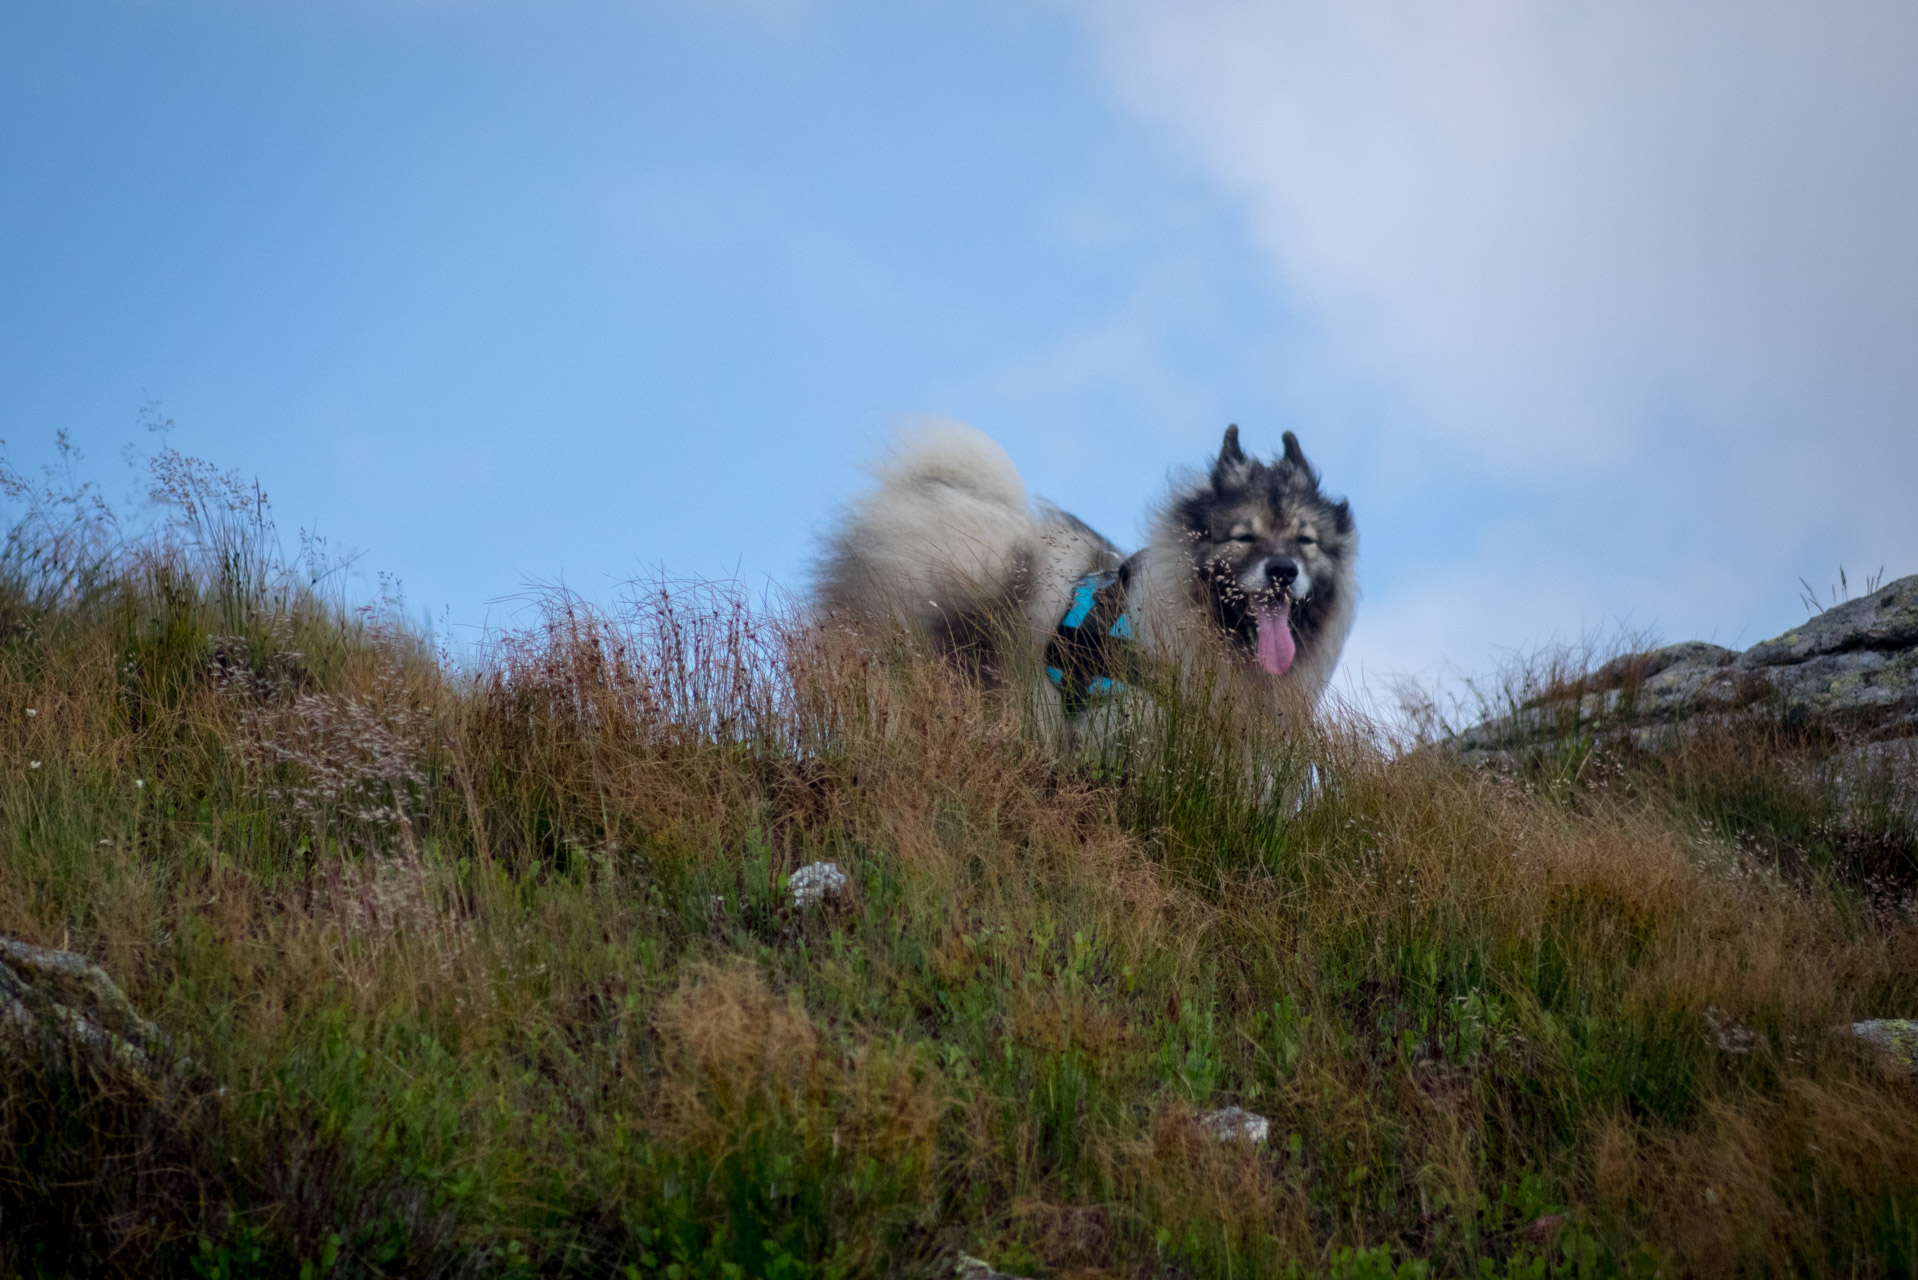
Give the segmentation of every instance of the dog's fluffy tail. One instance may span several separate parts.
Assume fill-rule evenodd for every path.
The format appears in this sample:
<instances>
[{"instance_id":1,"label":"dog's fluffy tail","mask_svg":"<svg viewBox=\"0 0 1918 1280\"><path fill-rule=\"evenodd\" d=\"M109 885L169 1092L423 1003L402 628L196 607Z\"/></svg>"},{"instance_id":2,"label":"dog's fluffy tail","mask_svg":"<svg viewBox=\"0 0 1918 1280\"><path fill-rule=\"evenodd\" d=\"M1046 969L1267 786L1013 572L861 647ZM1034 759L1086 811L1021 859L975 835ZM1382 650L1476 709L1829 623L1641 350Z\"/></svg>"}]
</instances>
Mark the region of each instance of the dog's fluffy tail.
<instances>
[{"instance_id":1,"label":"dog's fluffy tail","mask_svg":"<svg viewBox=\"0 0 1918 1280\"><path fill-rule=\"evenodd\" d=\"M1021 595L1030 569L1037 525L1026 489L1009 455L983 432L956 422L940 422L907 431L872 469L879 486L858 500L829 542L820 568L819 597L829 611L919 624L938 632L984 608L1010 605Z\"/></svg>"}]
</instances>

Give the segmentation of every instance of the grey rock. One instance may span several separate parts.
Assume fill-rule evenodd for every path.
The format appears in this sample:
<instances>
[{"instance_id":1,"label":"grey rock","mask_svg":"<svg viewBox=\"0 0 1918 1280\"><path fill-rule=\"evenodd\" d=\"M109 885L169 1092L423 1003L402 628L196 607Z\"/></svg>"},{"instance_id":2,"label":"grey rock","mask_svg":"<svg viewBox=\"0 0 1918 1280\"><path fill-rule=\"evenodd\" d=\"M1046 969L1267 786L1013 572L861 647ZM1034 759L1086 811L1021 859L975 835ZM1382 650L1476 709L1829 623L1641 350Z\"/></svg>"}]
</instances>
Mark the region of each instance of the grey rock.
<instances>
[{"instance_id":1,"label":"grey rock","mask_svg":"<svg viewBox=\"0 0 1918 1280\"><path fill-rule=\"evenodd\" d=\"M1742 1055L1751 1053L1758 1042L1758 1035L1716 1005L1705 1009L1704 1018L1719 1049L1727 1054Z\"/></svg>"},{"instance_id":2,"label":"grey rock","mask_svg":"<svg viewBox=\"0 0 1918 1280\"><path fill-rule=\"evenodd\" d=\"M826 900L840 898L845 894L848 882L845 873L832 862L814 862L798 869L788 877L787 886L795 909L803 910Z\"/></svg>"},{"instance_id":3,"label":"grey rock","mask_svg":"<svg viewBox=\"0 0 1918 1280\"><path fill-rule=\"evenodd\" d=\"M1799 662L1758 669L1778 696L1790 708L1888 728L1918 729L1918 648L1894 652L1863 650L1818 655Z\"/></svg>"},{"instance_id":4,"label":"grey rock","mask_svg":"<svg viewBox=\"0 0 1918 1280\"><path fill-rule=\"evenodd\" d=\"M144 1073L189 1070L195 1065L179 1053L160 1029L137 1013L119 988L97 964L75 953L38 947L10 938L0 937L0 1046L45 1068L68 1070L83 1062L123 1066Z\"/></svg>"},{"instance_id":5,"label":"grey rock","mask_svg":"<svg viewBox=\"0 0 1918 1280\"><path fill-rule=\"evenodd\" d=\"M1256 1145L1265 1143L1269 1138L1270 1120L1235 1105L1221 1109L1198 1113L1195 1117L1196 1122L1219 1141L1242 1140Z\"/></svg>"},{"instance_id":6,"label":"grey rock","mask_svg":"<svg viewBox=\"0 0 1918 1280\"><path fill-rule=\"evenodd\" d=\"M1841 1029L1856 1038L1857 1043L1883 1066L1892 1071L1909 1075L1918 1081L1918 1020L1904 1019L1879 1019L1858 1022Z\"/></svg>"},{"instance_id":7,"label":"grey rock","mask_svg":"<svg viewBox=\"0 0 1918 1280\"><path fill-rule=\"evenodd\" d=\"M1841 654L1861 650L1888 652L1918 648L1918 574L1886 585L1866 596L1836 606L1817 615L1803 625L1750 648L1738 659L1742 665L1763 667L1799 663L1816 656Z\"/></svg>"},{"instance_id":8,"label":"grey rock","mask_svg":"<svg viewBox=\"0 0 1918 1280\"><path fill-rule=\"evenodd\" d=\"M1801 784L1828 790L1847 812L1918 827L1918 737L1905 737L1886 741L1868 741L1850 745L1823 759L1787 762L1791 776Z\"/></svg>"},{"instance_id":9,"label":"grey rock","mask_svg":"<svg viewBox=\"0 0 1918 1280\"><path fill-rule=\"evenodd\" d=\"M1594 680L1606 685L1623 684L1629 677L1647 681L1674 667L1710 669L1729 665L1739 658L1738 651L1705 642L1692 641L1679 643L1640 655L1630 655L1615 659L1594 673Z\"/></svg>"},{"instance_id":10,"label":"grey rock","mask_svg":"<svg viewBox=\"0 0 1918 1280\"><path fill-rule=\"evenodd\" d=\"M1000 1271L978 1258L961 1252L957 1257L954 1270L959 1280L1021 1280L1023 1279Z\"/></svg>"}]
</instances>

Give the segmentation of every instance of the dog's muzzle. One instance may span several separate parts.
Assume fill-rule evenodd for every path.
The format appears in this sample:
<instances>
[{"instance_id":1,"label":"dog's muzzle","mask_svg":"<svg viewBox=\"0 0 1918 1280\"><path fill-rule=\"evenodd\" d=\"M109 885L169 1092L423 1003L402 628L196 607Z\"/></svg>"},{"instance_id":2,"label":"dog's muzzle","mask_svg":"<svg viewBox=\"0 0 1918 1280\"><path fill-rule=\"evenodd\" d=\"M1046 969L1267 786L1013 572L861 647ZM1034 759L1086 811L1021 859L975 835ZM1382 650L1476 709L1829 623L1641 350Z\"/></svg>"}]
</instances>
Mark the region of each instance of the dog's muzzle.
<instances>
[{"instance_id":1,"label":"dog's muzzle","mask_svg":"<svg viewBox=\"0 0 1918 1280\"><path fill-rule=\"evenodd\" d=\"M1304 600L1310 595L1313 585L1311 575L1298 560L1286 556L1272 556L1256 565L1240 579L1240 586L1252 597L1277 597L1289 604Z\"/></svg>"}]
</instances>

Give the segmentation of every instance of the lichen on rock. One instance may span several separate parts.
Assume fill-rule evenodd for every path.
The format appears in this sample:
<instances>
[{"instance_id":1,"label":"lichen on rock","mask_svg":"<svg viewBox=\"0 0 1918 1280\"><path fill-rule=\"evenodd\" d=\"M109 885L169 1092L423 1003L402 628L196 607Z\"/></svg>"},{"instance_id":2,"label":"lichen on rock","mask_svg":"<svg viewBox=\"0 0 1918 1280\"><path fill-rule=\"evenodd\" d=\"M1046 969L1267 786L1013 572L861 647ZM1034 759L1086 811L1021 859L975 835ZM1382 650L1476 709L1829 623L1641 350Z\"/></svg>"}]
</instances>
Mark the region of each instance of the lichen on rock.
<instances>
[{"instance_id":1,"label":"lichen on rock","mask_svg":"<svg viewBox=\"0 0 1918 1280\"><path fill-rule=\"evenodd\" d=\"M83 1063L128 1067L142 1074L179 1071L192 1065L157 1026L140 1015L118 986L97 964L73 952L39 947L11 938L0 937L0 1045L51 1070L69 1070Z\"/></svg>"},{"instance_id":2,"label":"lichen on rock","mask_svg":"<svg viewBox=\"0 0 1918 1280\"><path fill-rule=\"evenodd\" d=\"M1851 1024L1847 1030L1881 1065L1894 1072L1906 1074L1918 1081L1918 1019L1874 1019Z\"/></svg>"}]
</instances>

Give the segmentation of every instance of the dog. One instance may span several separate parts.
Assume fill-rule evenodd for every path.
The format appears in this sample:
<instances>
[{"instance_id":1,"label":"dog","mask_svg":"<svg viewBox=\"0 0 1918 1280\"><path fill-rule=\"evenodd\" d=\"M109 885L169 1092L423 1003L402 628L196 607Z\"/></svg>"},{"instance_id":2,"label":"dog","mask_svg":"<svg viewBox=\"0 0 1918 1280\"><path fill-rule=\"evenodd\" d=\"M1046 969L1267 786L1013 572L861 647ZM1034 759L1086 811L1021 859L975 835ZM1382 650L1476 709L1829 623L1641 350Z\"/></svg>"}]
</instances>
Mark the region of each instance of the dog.
<instances>
[{"instance_id":1,"label":"dog","mask_svg":"<svg viewBox=\"0 0 1918 1280\"><path fill-rule=\"evenodd\" d=\"M1233 425L1207 470L1180 475L1154 517L1149 543L1131 557L1076 517L1030 497L1009 455L984 432L949 421L909 433L872 468L878 486L857 499L829 536L816 573L815 600L825 619L858 627L904 627L989 680L1004 681L1017 669L1043 667L1047 678L1036 694L1043 722L1069 739L1082 738L1099 711L1128 702L1143 671L1155 664L1193 676L1217 672L1234 691L1279 715L1312 710L1331 679L1357 606L1357 532L1348 502L1326 496L1294 433L1283 433L1283 454L1268 462L1247 455Z\"/></svg>"}]
</instances>

